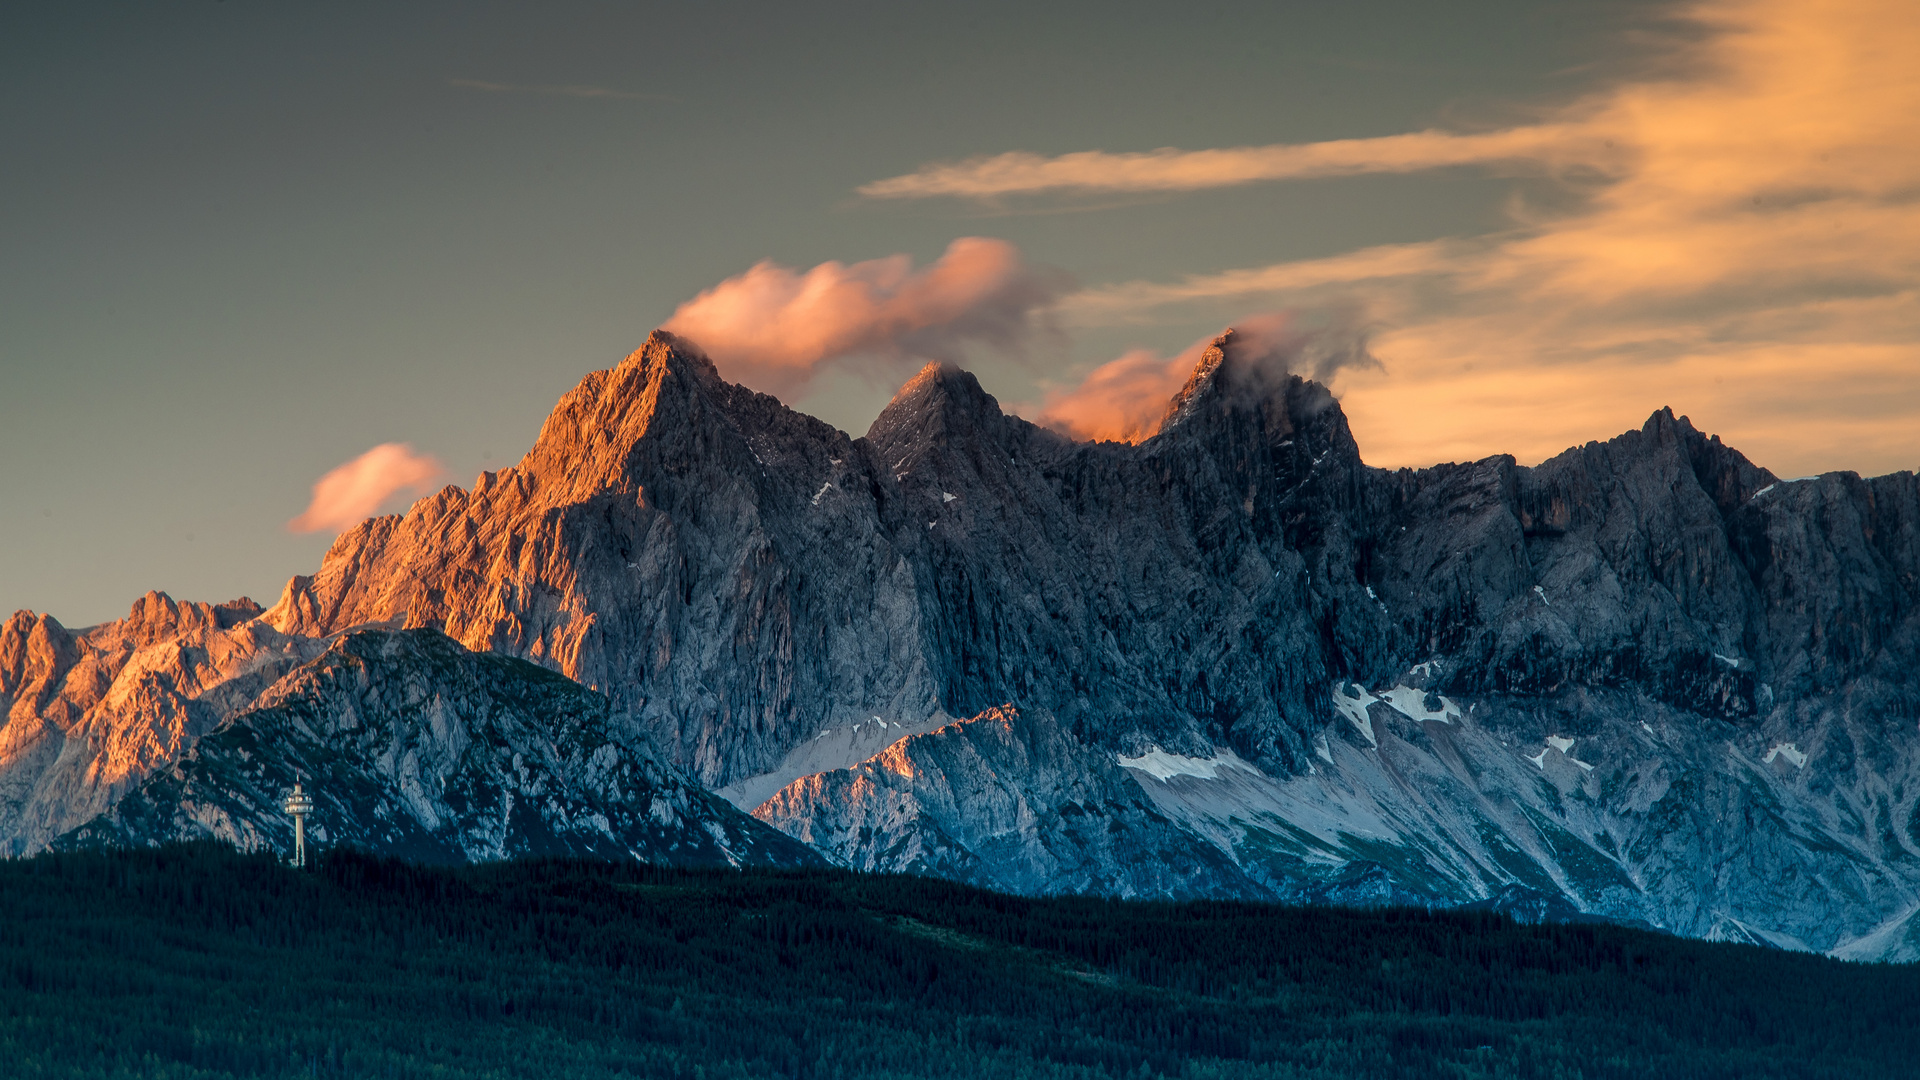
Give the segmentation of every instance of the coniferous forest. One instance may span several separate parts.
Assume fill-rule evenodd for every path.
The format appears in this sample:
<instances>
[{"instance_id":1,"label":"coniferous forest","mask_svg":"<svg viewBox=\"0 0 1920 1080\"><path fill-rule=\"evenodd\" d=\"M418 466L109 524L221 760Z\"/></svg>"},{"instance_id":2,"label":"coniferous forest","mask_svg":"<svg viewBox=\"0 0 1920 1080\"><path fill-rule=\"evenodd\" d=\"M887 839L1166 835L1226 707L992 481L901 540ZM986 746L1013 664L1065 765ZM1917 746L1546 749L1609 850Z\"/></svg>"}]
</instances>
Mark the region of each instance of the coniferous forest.
<instances>
[{"instance_id":1,"label":"coniferous forest","mask_svg":"<svg viewBox=\"0 0 1920 1080\"><path fill-rule=\"evenodd\" d=\"M0 1071L10 1077L884 1077L1810 1077L1912 1077L1920 1058L1920 967L1864 965L1597 925L1522 925L1495 914L1009 897L931 879L824 872L732 872L568 860L432 868L334 850L305 872L211 844L138 851L62 853L0 862Z\"/></svg>"}]
</instances>

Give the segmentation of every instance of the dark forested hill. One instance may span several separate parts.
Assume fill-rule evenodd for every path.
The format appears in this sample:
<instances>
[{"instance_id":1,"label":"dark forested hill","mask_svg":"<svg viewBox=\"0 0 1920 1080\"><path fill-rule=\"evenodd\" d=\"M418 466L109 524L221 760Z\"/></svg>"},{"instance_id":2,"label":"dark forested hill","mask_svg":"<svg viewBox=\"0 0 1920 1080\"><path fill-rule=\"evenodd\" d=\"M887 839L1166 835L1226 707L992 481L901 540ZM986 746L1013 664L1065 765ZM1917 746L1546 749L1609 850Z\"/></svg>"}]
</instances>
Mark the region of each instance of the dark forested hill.
<instances>
[{"instance_id":1,"label":"dark forested hill","mask_svg":"<svg viewBox=\"0 0 1920 1080\"><path fill-rule=\"evenodd\" d=\"M1144 903L1086 898L1016 898L934 880L821 871L738 871L548 860L433 869L335 851L305 873L212 844L136 851L64 853L0 862L0 1059L8 1076L294 1077L905 1076L1030 1077L1908 1077L1920 1055L1920 967L1866 965L1596 925L1527 926L1485 913L1287 908L1239 902Z\"/></svg>"}]
</instances>

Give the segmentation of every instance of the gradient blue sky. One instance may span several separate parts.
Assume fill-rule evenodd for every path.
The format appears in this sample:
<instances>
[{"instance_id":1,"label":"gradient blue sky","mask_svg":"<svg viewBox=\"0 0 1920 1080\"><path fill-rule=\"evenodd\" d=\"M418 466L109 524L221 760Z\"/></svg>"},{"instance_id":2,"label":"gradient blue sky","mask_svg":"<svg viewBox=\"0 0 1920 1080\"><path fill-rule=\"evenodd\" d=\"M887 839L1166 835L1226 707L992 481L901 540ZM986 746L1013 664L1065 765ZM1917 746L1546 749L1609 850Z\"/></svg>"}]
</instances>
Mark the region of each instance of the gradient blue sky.
<instances>
[{"instance_id":1,"label":"gradient blue sky","mask_svg":"<svg viewBox=\"0 0 1920 1080\"><path fill-rule=\"evenodd\" d=\"M588 371L612 365L694 295L766 258L798 268L905 253L925 263L959 236L998 237L1089 290L1321 260L1389 246L1494 237L1593 199L1593 181L1495 168L1447 167L1165 191L1095 191L997 199L860 197L861 185L980 155L1256 146L1521 126L1674 67L1711 31L1664 4L1560 1L1545 3L784 5L780 4L501 5L218 3L12 5L0 19L0 610L44 609L73 627L117 617L147 588L195 599L276 598L288 575L315 570L332 536L285 531L321 474L381 442L404 441L444 462L454 483L516 460L557 397ZM1242 312L1299 302L1283 289L1166 306L1151 318L1069 318L1020 357L967 357L1003 400L1028 403L1132 348L1169 356ZM1430 461L1507 448L1537 461L1544 448L1612 435L1668 401L1657 378L1605 415L1575 411L1501 440L1502 412L1432 446ZM1377 340L1388 380L1350 390L1364 454L1384 464L1422 464L1423 443L1369 452L1369 423L1384 434L1435 346L1408 340L1398 369L1390 332ZM826 378L798 405L858 434L894 387ZM1869 453L1837 443L1786 468L1910 468L1920 456L1897 422ZM1875 340L1911 365L1913 337L1902 322ZM1912 388L1858 392L1866 412ZM1405 309L1365 296L1389 331ZM1727 406L1729 437L1748 420Z\"/></svg>"}]
</instances>

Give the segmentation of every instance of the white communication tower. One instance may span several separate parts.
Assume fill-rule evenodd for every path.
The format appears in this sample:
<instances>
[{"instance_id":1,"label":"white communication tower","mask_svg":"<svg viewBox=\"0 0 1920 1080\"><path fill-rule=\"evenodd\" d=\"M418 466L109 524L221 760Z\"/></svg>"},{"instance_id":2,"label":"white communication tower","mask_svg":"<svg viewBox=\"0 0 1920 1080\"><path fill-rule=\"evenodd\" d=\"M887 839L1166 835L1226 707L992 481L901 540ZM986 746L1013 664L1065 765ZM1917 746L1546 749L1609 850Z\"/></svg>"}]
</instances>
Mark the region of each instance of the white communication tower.
<instances>
[{"instance_id":1,"label":"white communication tower","mask_svg":"<svg viewBox=\"0 0 1920 1080\"><path fill-rule=\"evenodd\" d=\"M286 812L293 816L295 827L295 849L292 863L293 867L303 867L307 864L304 842L304 819L313 809L313 802L297 781L292 793L287 798L284 805Z\"/></svg>"}]
</instances>

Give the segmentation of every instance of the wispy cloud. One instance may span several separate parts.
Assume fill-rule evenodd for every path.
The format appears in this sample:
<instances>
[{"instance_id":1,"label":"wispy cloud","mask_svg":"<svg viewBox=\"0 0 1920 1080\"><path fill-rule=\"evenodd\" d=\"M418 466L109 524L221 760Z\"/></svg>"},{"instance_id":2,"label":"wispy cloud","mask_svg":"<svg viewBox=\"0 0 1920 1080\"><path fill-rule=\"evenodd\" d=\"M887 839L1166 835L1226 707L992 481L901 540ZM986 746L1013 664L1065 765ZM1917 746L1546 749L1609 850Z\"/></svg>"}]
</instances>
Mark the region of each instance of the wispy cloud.
<instances>
[{"instance_id":1,"label":"wispy cloud","mask_svg":"<svg viewBox=\"0 0 1920 1080\"><path fill-rule=\"evenodd\" d=\"M329 471L313 485L311 502L304 512L287 523L288 530L297 533L342 532L376 513L392 496L404 492L416 495L423 494L446 472L437 459L415 452L408 443L384 443Z\"/></svg>"},{"instance_id":2,"label":"wispy cloud","mask_svg":"<svg viewBox=\"0 0 1920 1080\"><path fill-rule=\"evenodd\" d=\"M849 264L828 261L803 272L764 261L681 304L664 327L701 345L727 378L791 400L826 366L840 362L879 376L932 359L950 359L967 343L980 343L1003 350L1018 350L1038 327L1039 317L1067 287L1060 274L1026 264L1012 244L993 239L971 237L955 240L938 260L917 270L907 254Z\"/></svg>"},{"instance_id":3,"label":"wispy cloud","mask_svg":"<svg viewBox=\"0 0 1920 1080\"><path fill-rule=\"evenodd\" d=\"M1708 0L1688 12L1708 32L1657 76L1622 83L1541 124L1470 144L1436 138L1315 145L1405 149L1371 156L1346 148L1331 157L1381 168L1454 161L1462 153L1536 153L1543 170L1582 159L1603 169L1582 179L1571 209L1548 213L1516 204L1509 228L1484 236L1393 246L1160 282L1138 281L1102 286L1064 299L1062 314L1080 325L1209 319L1252 305L1310 306L1340 297L1362 302L1383 327L1374 344L1391 371L1342 374L1344 403L1371 462L1414 465L1512 450L1530 459L1639 423L1654 407L1669 403L1781 472L1847 467L1876 472L1920 465L1920 125L1920 8L1904 0ZM1084 186L1155 182L1159 165L1093 156L1041 160L1039 170L916 173L887 192L1009 193L1072 177ZM1285 171L1236 165L1191 170L1192 183L1236 183ZM1299 174L1329 154L1269 155Z\"/></svg>"},{"instance_id":4,"label":"wispy cloud","mask_svg":"<svg viewBox=\"0 0 1920 1080\"><path fill-rule=\"evenodd\" d=\"M562 85L504 83L470 79L454 78L448 80L448 85L456 88L488 92L528 94L590 99L678 101L677 97L663 94L632 92L597 86L572 84Z\"/></svg>"},{"instance_id":5,"label":"wispy cloud","mask_svg":"<svg viewBox=\"0 0 1920 1080\"><path fill-rule=\"evenodd\" d=\"M1577 165L1619 167L1621 154L1588 124L1555 124L1475 134L1429 131L1377 138L1187 151L1171 148L1129 153L1083 151L1050 157L1016 152L929 165L912 173L872 182L857 189L870 198L920 198L944 196L980 200L1045 192L1126 193L1195 191L1266 181L1416 171L1453 166L1499 164L1531 172Z\"/></svg>"},{"instance_id":6,"label":"wispy cloud","mask_svg":"<svg viewBox=\"0 0 1920 1080\"><path fill-rule=\"evenodd\" d=\"M1085 325L1109 325L1154 321L1159 309L1183 303L1232 300L1308 289L1434 274L1458 264L1476 245L1451 240L1375 247L1331 257L1190 276L1176 282L1134 281L1097 286L1063 297L1058 309L1067 321Z\"/></svg>"}]
</instances>

